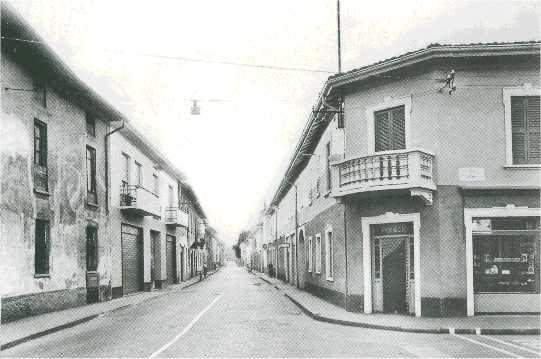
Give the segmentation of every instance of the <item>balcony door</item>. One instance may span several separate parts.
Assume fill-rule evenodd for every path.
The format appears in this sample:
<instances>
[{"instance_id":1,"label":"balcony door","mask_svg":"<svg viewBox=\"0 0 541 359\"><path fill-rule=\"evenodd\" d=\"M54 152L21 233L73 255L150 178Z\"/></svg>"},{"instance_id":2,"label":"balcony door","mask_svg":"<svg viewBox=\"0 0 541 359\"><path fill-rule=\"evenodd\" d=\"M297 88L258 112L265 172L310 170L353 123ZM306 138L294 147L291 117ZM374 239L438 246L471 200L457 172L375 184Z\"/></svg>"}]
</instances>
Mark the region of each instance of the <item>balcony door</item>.
<instances>
[{"instance_id":1,"label":"balcony door","mask_svg":"<svg viewBox=\"0 0 541 359\"><path fill-rule=\"evenodd\" d=\"M405 149L406 147L405 117L405 105L374 112L375 146L375 152Z\"/></svg>"}]
</instances>

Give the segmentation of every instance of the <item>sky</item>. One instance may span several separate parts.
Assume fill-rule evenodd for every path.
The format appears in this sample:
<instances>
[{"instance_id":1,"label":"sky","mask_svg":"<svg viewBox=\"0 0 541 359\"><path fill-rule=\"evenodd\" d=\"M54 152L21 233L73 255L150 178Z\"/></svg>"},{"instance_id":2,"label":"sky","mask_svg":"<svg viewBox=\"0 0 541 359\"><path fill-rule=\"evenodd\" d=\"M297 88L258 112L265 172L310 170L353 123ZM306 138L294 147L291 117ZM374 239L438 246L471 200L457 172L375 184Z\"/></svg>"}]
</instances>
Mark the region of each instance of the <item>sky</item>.
<instances>
[{"instance_id":1,"label":"sky","mask_svg":"<svg viewBox=\"0 0 541 359\"><path fill-rule=\"evenodd\" d=\"M17 9L78 76L117 108L177 167L185 173L198 196L212 226L227 244L234 244L240 231L254 225L259 210L270 200L284 172L299 136L326 78L337 70L337 31L336 0L292 0L256 1L252 0L142 1L12 0L11 4ZM411 1L382 1L341 0L342 70L346 71L410 51L421 49L432 43L464 43L539 40L541 8L539 1ZM297 71L215 63L222 62L293 68ZM190 115L191 99L197 99L202 113L198 116Z\"/></svg>"}]
</instances>

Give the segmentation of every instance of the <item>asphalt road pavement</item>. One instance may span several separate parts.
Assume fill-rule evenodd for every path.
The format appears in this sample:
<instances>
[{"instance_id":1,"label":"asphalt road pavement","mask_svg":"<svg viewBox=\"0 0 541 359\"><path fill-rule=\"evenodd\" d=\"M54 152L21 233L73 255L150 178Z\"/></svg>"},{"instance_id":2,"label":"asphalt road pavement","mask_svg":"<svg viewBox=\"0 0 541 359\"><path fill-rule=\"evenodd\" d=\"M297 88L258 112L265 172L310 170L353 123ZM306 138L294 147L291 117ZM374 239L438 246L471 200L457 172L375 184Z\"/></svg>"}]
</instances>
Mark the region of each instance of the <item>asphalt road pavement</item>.
<instances>
[{"instance_id":1,"label":"asphalt road pavement","mask_svg":"<svg viewBox=\"0 0 541 359\"><path fill-rule=\"evenodd\" d=\"M539 336L492 336L425 334L395 332L343 326L315 321L305 315L292 303L272 286L260 280L234 264L230 264L208 279L185 290L158 297L135 306L110 313L83 324L42 337L3 351L1 357L255 357L506 357L540 357Z\"/></svg>"}]
</instances>

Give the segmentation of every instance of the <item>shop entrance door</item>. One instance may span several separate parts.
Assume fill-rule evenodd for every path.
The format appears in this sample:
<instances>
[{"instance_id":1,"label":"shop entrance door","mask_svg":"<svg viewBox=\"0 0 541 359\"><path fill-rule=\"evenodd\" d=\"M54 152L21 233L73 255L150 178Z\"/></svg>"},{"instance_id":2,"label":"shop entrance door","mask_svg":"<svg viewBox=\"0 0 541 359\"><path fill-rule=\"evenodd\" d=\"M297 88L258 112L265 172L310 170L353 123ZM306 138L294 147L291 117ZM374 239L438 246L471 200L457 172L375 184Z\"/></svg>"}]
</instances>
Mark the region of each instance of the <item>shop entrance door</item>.
<instances>
[{"instance_id":1,"label":"shop entrance door","mask_svg":"<svg viewBox=\"0 0 541 359\"><path fill-rule=\"evenodd\" d=\"M406 312L406 270L405 251L406 247L404 238L394 238L392 239L386 239L382 241L382 260L383 304L383 311L387 313L402 313Z\"/></svg>"}]
</instances>

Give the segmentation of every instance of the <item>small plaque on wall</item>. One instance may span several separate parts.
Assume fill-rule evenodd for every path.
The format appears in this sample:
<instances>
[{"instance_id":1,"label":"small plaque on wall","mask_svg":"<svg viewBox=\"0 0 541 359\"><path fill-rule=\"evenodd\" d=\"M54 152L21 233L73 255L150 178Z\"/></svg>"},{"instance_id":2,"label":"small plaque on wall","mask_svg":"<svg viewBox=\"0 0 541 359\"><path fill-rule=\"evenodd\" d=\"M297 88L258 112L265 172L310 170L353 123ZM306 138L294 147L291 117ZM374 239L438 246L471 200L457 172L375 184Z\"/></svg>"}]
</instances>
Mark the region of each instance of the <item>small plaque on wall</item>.
<instances>
[{"instance_id":1,"label":"small plaque on wall","mask_svg":"<svg viewBox=\"0 0 541 359\"><path fill-rule=\"evenodd\" d=\"M462 182L480 182L485 181L485 169L483 168L469 167L465 168L459 168L459 180Z\"/></svg>"}]
</instances>

